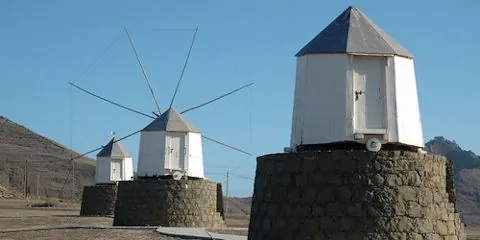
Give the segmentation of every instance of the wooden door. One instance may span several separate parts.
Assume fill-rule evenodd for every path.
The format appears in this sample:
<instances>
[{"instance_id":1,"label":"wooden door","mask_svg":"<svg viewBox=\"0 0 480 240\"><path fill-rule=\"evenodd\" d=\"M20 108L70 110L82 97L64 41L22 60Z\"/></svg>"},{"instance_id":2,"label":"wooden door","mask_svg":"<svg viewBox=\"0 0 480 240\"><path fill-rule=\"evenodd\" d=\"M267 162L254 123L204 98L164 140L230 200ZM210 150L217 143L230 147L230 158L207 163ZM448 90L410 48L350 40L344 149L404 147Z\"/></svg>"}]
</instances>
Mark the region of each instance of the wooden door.
<instances>
[{"instance_id":1,"label":"wooden door","mask_svg":"<svg viewBox=\"0 0 480 240\"><path fill-rule=\"evenodd\" d=\"M114 181L118 181L122 180L123 176L122 161L123 160L113 159L111 160L112 176L112 180Z\"/></svg>"},{"instance_id":2,"label":"wooden door","mask_svg":"<svg viewBox=\"0 0 480 240\"><path fill-rule=\"evenodd\" d=\"M385 76L386 58L382 57L364 56L354 56L354 85L353 90L354 110L355 132L363 132L367 133L371 130L375 130L386 129L386 102Z\"/></svg>"},{"instance_id":3,"label":"wooden door","mask_svg":"<svg viewBox=\"0 0 480 240\"><path fill-rule=\"evenodd\" d=\"M168 160L169 158L167 169L183 170L185 165L185 139L186 133L177 133L169 132L168 134L167 132L168 144Z\"/></svg>"}]
</instances>

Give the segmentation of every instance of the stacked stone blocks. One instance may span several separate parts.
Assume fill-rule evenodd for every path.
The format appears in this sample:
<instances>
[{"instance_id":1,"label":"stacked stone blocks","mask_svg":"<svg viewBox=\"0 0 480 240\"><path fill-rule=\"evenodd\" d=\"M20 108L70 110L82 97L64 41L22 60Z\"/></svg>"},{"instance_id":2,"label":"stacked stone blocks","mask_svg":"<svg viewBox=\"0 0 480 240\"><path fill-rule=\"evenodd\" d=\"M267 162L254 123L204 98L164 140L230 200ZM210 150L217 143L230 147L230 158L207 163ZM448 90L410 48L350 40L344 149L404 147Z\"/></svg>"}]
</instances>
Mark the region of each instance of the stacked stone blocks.
<instances>
[{"instance_id":1,"label":"stacked stone blocks","mask_svg":"<svg viewBox=\"0 0 480 240\"><path fill-rule=\"evenodd\" d=\"M224 204L223 197L223 192L221 183L217 183L217 213L218 211L223 220L225 220Z\"/></svg>"},{"instance_id":2,"label":"stacked stone blocks","mask_svg":"<svg viewBox=\"0 0 480 240\"><path fill-rule=\"evenodd\" d=\"M117 184L106 184L102 185L84 186L80 214L82 216L112 216L114 212L115 205L117 192Z\"/></svg>"},{"instance_id":3,"label":"stacked stone blocks","mask_svg":"<svg viewBox=\"0 0 480 240\"><path fill-rule=\"evenodd\" d=\"M115 208L114 226L154 226L177 227L190 227L221 228L225 227L225 223L217 210L217 184L208 180L198 179L181 180L177 181L172 179L137 179L139 180L120 182L117 197L117 202Z\"/></svg>"},{"instance_id":4,"label":"stacked stone blocks","mask_svg":"<svg viewBox=\"0 0 480 240\"><path fill-rule=\"evenodd\" d=\"M443 157L434 155L409 152L392 151L375 153L364 151L343 151L318 151L267 155L258 158L249 230L249 240L268 239L415 239L465 240L464 227L452 201L453 183L450 163Z\"/></svg>"}]
</instances>

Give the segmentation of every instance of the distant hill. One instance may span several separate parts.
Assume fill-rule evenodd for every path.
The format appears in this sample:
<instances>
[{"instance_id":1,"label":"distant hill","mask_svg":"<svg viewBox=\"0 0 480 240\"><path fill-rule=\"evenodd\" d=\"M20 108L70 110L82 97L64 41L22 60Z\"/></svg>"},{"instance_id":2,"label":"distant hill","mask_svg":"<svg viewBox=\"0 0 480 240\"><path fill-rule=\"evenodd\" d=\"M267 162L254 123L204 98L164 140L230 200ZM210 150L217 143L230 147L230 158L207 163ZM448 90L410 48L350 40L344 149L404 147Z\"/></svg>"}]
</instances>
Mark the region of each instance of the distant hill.
<instances>
[{"instance_id":1,"label":"distant hill","mask_svg":"<svg viewBox=\"0 0 480 240\"><path fill-rule=\"evenodd\" d=\"M229 197L228 207L227 212L227 214L234 215L248 215L250 214L252 197L245 198L231 197Z\"/></svg>"},{"instance_id":2,"label":"distant hill","mask_svg":"<svg viewBox=\"0 0 480 240\"><path fill-rule=\"evenodd\" d=\"M454 162L454 171L457 172L464 169L471 169L480 167L480 157L473 152L468 150L464 150L454 141L449 140L442 137L435 137L434 139L426 143L426 150L433 153L445 156L446 157Z\"/></svg>"},{"instance_id":3,"label":"distant hill","mask_svg":"<svg viewBox=\"0 0 480 240\"><path fill-rule=\"evenodd\" d=\"M88 185L93 184L95 167L95 160L85 157L75 160L75 183L72 182L72 176L65 182L67 176L72 167L70 156L78 156L79 154L70 150L62 145L40 135L4 117L0 117L0 185L21 194L24 192L25 160L28 159L27 168L27 179L29 196L38 196L72 198L72 189L75 189L76 198L79 199L84 185ZM63 196L60 195L63 186Z\"/></svg>"},{"instance_id":4,"label":"distant hill","mask_svg":"<svg viewBox=\"0 0 480 240\"><path fill-rule=\"evenodd\" d=\"M433 153L445 156L453 162L454 166L456 191L458 208L462 217L462 221L468 225L480 225L480 157L471 151L464 150L454 141L446 139L443 137L436 137L427 143L426 144L426 150Z\"/></svg>"}]
</instances>

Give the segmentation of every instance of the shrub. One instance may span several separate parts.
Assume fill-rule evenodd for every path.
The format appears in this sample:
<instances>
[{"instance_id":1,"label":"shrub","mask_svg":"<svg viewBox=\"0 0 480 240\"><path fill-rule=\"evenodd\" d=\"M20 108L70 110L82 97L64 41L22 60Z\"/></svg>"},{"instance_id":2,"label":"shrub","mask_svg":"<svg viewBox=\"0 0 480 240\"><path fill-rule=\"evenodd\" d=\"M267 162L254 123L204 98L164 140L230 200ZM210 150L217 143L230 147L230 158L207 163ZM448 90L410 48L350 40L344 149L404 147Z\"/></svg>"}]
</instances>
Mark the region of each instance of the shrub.
<instances>
[{"instance_id":1,"label":"shrub","mask_svg":"<svg viewBox=\"0 0 480 240\"><path fill-rule=\"evenodd\" d=\"M44 201L39 202L29 203L28 205L31 207L55 207L59 205L58 201L49 199Z\"/></svg>"}]
</instances>

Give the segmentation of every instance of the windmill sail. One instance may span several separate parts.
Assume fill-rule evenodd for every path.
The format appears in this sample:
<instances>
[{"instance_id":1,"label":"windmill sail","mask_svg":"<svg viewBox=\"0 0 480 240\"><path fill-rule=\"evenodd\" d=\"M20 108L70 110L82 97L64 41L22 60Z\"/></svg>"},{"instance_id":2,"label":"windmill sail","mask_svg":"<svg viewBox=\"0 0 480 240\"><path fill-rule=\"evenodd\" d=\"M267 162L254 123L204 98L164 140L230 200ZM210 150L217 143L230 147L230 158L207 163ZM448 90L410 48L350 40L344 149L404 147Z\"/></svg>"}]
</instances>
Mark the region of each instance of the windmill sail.
<instances>
[{"instance_id":1,"label":"windmill sail","mask_svg":"<svg viewBox=\"0 0 480 240\"><path fill-rule=\"evenodd\" d=\"M187 64L190 57L191 52L193 47L198 29L198 27L197 27L194 33L193 37L188 53L184 64L183 67L181 74L178 81L173 95L169 107L170 109L172 106L179 88L180 83L183 78L184 73L186 69Z\"/></svg>"},{"instance_id":2,"label":"windmill sail","mask_svg":"<svg viewBox=\"0 0 480 240\"><path fill-rule=\"evenodd\" d=\"M133 50L135 56L138 63L140 67L145 80L147 83L150 91L153 98L159 114L161 114L161 111L158 102L151 85L148 79L148 77L142 63L140 59L137 51L128 31L126 27L124 27L124 29L126 33Z\"/></svg>"}]
</instances>

